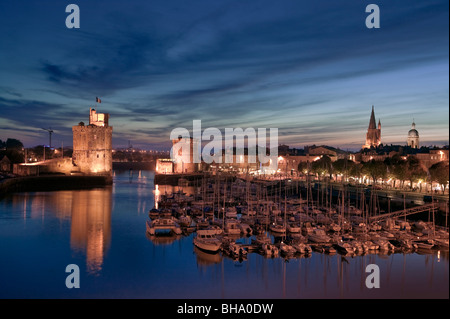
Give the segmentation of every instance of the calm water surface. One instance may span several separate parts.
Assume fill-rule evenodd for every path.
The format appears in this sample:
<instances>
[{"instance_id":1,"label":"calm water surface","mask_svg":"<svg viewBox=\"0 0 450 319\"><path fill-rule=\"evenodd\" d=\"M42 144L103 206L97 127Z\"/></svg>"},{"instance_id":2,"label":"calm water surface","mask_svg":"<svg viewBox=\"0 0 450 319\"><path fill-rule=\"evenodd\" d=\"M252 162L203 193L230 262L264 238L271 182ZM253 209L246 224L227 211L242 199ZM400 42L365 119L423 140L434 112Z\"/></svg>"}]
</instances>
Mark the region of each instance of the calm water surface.
<instances>
[{"instance_id":1,"label":"calm water surface","mask_svg":"<svg viewBox=\"0 0 450 319\"><path fill-rule=\"evenodd\" d=\"M251 252L246 260L241 262L219 255L210 255L194 249L192 235L169 238L163 237L155 241L146 235L145 222L158 194L174 189L169 186L155 186L153 182L154 172L142 171L134 173L130 180L129 172L116 172L113 187L91 190L24 193L14 194L0 201L0 298L160 298L175 299L198 298L289 298L449 298L449 261L448 252L435 252L431 254L416 254L370 255L344 258L337 254L331 256L314 252L309 258L296 258L286 261L281 258L269 259ZM81 269L80 289L68 289L65 285L66 275L65 269L68 264L77 264ZM380 289L368 289L365 285L365 267L369 264L377 264L380 269Z\"/></svg>"}]
</instances>

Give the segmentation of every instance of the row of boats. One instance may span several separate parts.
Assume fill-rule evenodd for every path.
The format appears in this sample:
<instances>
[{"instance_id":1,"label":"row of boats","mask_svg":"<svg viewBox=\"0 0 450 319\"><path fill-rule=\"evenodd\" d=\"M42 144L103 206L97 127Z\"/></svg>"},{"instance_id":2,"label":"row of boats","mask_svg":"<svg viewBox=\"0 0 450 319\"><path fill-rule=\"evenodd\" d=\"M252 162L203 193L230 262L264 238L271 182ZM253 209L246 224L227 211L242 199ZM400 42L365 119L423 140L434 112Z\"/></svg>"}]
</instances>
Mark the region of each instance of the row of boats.
<instances>
[{"instance_id":1,"label":"row of boats","mask_svg":"<svg viewBox=\"0 0 450 319\"><path fill-rule=\"evenodd\" d=\"M245 258L249 252L256 252L268 257L304 255L308 255L313 251L330 254L337 253L345 255L356 255L374 253L390 253L398 251L409 252L417 251L428 252L434 249L448 250L449 244L447 231L434 225L422 221L388 220L368 225L357 214L344 219L341 214L327 215L322 213L306 214L299 212L282 221L278 211L271 211L271 214L248 213L248 210L237 212L236 207L230 207L222 212L222 218L217 218L213 215L206 218L204 208L202 208L203 214L192 214L195 210L174 206L170 208L158 209L154 208L149 213L149 219L147 223L147 233L151 236L155 236L173 234L177 235L194 233L193 245L204 252L215 253L221 251L235 258ZM251 236L251 242L247 244L239 243L238 239Z\"/></svg>"}]
</instances>

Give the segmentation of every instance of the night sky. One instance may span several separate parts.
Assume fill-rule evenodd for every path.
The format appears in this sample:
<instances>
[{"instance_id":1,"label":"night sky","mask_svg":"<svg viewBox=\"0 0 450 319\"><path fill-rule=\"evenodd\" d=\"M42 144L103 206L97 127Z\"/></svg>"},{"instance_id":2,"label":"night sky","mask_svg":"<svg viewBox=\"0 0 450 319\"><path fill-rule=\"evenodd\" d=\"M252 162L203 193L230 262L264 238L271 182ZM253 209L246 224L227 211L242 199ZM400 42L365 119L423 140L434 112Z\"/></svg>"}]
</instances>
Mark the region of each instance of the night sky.
<instances>
[{"instance_id":1,"label":"night sky","mask_svg":"<svg viewBox=\"0 0 450 319\"><path fill-rule=\"evenodd\" d=\"M110 114L110 125L114 126L113 147L127 147L129 139L134 147L163 149L170 145L169 134L176 127L192 129L192 120L202 120L202 128L216 127L224 131L224 127L278 127L279 142L295 147L316 144L325 144L346 149L359 149L364 142L373 104L377 121L381 118L383 143L406 144L407 133L414 118L423 145L449 144L449 1L374 0L330 1L273 0L231 1L192 0L94 1L33 1L0 1L0 139L18 138L28 147L48 143L48 133L41 129L50 127L55 131L52 145L72 145L72 126L81 121L88 122L89 107L95 107L95 97L102 98L96 111ZM381 29L366 29L366 6L371 3L379 5L381 13ZM80 29L66 29L66 5L76 3L81 10Z\"/></svg>"}]
</instances>

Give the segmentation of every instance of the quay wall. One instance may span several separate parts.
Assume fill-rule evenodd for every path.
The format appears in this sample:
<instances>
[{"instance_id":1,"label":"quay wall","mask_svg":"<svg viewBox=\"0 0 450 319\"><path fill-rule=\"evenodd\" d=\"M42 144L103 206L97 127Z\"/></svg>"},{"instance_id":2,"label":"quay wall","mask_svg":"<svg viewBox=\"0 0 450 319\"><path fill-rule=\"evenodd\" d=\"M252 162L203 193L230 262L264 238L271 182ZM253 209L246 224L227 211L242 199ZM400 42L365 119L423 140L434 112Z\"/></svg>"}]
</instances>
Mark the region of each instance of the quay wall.
<instances>
[{"instance_id":1,"label":"quay wall","mask_svg":"<svg viewBox=\"0 0 450 319\"><path fill-rule=\"evenodd\" d=\"M11 178L0 181L0 198L8 193L21 192L50 191L61 190L65 190L88 189L102 187L112 184L112 177L103 175L89 176L79 176L51 175L45 176L32 176Z\"/></svg>"},{"instance_id":2,"label":"quay wall","mask_svg":"<svg viewBox=\"0 0 450 319\"><path fill-rule=\"evenodd\" d=\"M194 173L190 174L155 174L154 181L155 184L168 185L178 185L178 181L182 178L189 181L189 182L193 182L197 180L201 180L206 175L202 174L197 174Z\"/></svg>"}]
</instances>

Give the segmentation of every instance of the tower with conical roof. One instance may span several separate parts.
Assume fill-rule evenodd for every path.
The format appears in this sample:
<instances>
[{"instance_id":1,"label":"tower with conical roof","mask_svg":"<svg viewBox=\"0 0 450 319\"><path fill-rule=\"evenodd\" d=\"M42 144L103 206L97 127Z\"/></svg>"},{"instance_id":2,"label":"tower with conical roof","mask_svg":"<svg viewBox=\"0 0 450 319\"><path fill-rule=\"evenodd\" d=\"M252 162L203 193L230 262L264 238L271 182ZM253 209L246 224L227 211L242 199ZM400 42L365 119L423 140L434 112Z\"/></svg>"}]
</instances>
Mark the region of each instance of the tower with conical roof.
<instances>
[{"instance_id":1,"label":"tower with conical roof","mask_svg":"<svg viewBox=\"0 0 450 319\"><path fill-rule=\"evenodd\" d=\"M412 126L408 133L407 144L409 146L412 148L419 148L419 134L417 130L415 128L415 124L414 119L412 125Z\"/></svg>"},{"instance_id":2,"label":"tower with conical roof","mask_svg":"<svg viewBox=\"0 0 450 319\"><path fill-rule=\"evenodd\" d=\"M366 142L363 146L363 148L367 148L376 147L380 145L381 143L381 122L379 119L378 126L377 128L374 111L374 106L372 106L372 110L368 129L366 136Z\"/></svg>"}]
</instances>

